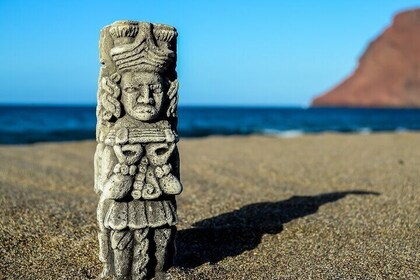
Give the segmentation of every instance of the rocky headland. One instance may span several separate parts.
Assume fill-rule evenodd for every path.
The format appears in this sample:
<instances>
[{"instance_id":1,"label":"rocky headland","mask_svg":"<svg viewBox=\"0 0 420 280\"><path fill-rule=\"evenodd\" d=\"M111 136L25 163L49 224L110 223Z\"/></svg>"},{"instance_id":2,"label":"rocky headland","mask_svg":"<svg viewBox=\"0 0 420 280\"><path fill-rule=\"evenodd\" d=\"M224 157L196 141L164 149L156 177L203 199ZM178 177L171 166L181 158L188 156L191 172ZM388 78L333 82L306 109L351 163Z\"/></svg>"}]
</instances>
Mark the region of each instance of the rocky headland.
<instances>
[{"instance_id":1,"label":"rocky headland","mask_svg":"<svg viewBox=\"0 0 420 280\"><path fill-rule=\"evenodd\" d=\"M402 12L396 15L391 26L386 29L380 36L371 42L366 50L359 60L358 68L346 79L333 89L322 95L315 98L312 102L312 106L317 107L399 107L407 108L414 107L420 107L420 8Z\"/></svg>"}]
</instances>

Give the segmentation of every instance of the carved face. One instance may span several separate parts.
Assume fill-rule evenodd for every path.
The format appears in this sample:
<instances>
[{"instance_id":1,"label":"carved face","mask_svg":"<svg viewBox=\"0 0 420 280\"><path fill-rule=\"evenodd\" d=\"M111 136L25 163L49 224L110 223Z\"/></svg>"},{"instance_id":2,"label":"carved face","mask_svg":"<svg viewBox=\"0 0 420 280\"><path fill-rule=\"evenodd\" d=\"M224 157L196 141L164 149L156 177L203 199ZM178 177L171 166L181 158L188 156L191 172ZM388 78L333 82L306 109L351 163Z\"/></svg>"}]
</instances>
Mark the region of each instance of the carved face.
<instances>
[{"instance_id":1,"label":"carved face","mask_svg":"<svg viewBox=\"0 0 420 280\"><path fill-rule=\"evenodd\" d=\"M163 80L159 74L146 72L132 71L122 74L121 81L122 96L121 101L127 114L135 119L142 121L151 121L157 118L161 110L165 90Z\"/></svg>"}]
</instances>

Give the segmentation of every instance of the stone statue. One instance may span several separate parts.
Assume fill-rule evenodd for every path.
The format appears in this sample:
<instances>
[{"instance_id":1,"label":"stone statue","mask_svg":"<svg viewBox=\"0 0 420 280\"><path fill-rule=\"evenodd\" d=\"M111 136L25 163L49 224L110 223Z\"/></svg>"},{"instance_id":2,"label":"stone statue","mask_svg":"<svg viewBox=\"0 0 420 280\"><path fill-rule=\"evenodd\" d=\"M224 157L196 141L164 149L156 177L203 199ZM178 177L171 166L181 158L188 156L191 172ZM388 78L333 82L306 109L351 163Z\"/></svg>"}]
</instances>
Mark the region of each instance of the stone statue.
<instances>
[{"instance_id":1,"label":"stone statue","mask_svg":"<svg viewBox=\"0 0 420 280\"><path fill-rule=\"evenodd\" d=\"M154 276L167 277L165 272L171 267L175 249L174 241L177 219L175 195L182 192L179 173L179 157L177 147L177 117L178 85L176 68L176 29L168 25L129 21L117 21L101 30L99 47L101 67L98 84L97 125L97 147L95 155L95 190L100 196L97 212L99 227L99 258L103 265L102 277L112 276L116 279L149 279Z\"/></svg>"}]
</instances>

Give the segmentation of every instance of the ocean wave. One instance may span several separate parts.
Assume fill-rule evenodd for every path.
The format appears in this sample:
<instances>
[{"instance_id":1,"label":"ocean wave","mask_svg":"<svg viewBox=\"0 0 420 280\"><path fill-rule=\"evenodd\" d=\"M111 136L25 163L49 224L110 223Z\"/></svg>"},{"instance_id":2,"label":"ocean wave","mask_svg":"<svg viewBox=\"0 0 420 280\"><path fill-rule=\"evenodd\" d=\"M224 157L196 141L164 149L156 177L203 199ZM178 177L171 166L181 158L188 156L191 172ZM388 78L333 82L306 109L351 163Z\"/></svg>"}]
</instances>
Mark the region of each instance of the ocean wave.
<instances>
[{"instance_id":1,"label":"ocean wave","mask_svg":"<svg viewBox=\"0 0 420 280\"><path fill-rule=\"evenodd\" d=\"M404 127L397 127L395 130L396 133L405 133L410 132L410 130Z\"/></svg>"},{"instance_id":2,"label":"ocean wave","mask_svg":"<svg viewBox=\"0 0 420 280\"><path fill-rule=\"evenodd\" d=\"M356 129L356 133L364 135L368 135L372 133L372 128L368 127L363 127Z\"/></svg>"},{"instance_id":3,"label":"ocean wave","mask_svg":"<svg viewBox=\"0 0 420 280\"><path fill-rule=\"evenodd\" d=\"M262 108L204 107L184 107L180 106L179 111L178 133L181 138L238 135L271 135L284 138L292 138L307 134L330 133L353 133L368 134L382 132L402 133L420 131L420 110L352 109L343 109L335 108L327 109L311 108L307 109L297 108ZM88 139L95 139L96 114L95 116L95 106L85 107L0 106L0 144L20 144L51 141L68 141Z\"/></svg>"},{"instance_id":4,"label":"ocean wave","mask_svg":"<svg viewBox=\"0 0 420 280\"><path fill-rule=\"evenodd\" d=\"M269 129L265 129L261 131L263 135L272 135L283 138L293 138L301 136L305 134L306 133L302 130L283 130Z\"/></svg>"}]
</instances>

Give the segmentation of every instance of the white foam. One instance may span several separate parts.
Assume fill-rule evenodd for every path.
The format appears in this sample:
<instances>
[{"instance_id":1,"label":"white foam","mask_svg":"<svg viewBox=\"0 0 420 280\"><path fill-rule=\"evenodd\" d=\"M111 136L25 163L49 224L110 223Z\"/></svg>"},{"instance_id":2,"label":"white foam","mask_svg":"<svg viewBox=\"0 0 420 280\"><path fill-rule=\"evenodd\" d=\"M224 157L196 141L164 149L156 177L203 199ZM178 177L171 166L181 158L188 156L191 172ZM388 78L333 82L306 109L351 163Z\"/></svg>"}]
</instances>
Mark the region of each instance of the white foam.
<instances>
[{"instance_id":1,"label":"white foam","mask_svg":"<svg viewBox=\"0 0 420 280\"><path fill-rule=\"evenodd\" d=\"M263 134L268 135L272 135L283 138L293 138L298 137L304 135L304 132L301 130L284 130L268 129L264 129L263 132Z\"/></svg>"},{"instance_id":2,"label":"white foam","mask_svg":"<svg viewBox=\"0 0 420 280\"><path fill-rule=\"evenodd\" d=\"M370 128L366 127L362 127L362 128L357 129L357 132L360 134L364 135L368 135L372 133L372 130Z\"/></svg>"},{"instance_id":3,"label":"white foam","mask_svg":"<svg viewBox=\"0 0 420 280\"><path fill-rule=\"evenodd\" d=\"M397 127L395 130L396 133L406 133L410 131L406 128L402 127Z\"/></svg>"}]
</instances>

